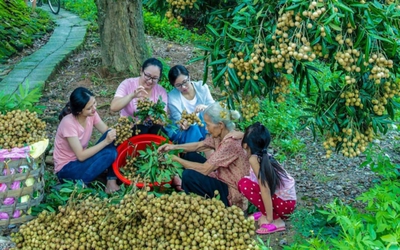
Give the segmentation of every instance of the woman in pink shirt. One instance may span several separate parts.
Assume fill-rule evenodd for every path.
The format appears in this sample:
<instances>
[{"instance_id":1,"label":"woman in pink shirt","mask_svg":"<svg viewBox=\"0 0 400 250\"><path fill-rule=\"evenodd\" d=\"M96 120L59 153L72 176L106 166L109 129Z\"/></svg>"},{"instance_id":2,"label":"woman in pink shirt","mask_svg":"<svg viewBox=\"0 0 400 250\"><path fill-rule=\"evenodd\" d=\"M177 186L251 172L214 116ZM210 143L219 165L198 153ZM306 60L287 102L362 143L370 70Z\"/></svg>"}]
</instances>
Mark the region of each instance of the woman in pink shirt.
<instances>
[{"instance_id":1,"label":"woman in pink shirt","mask_svg":"<svg viewBox=\"0 0 400 250\"><path fill-rule=\"evenodd\" d=\"M142 98L147 98L156 103L160 97L165 104L165 111L167 111L167 91L160 85L158 83L162 76L162 72L163 68L162 64L158 59L150 58L144 62L141 68L140 76L135 78L129 78L123 81L119 86L116 91L114 98L111 103L110 107L111 111L119 111L121 116L129 116L133 117L135 111L137 111L137 101ZM135 135L136 130L139 129L141 134L147 133L158 134L160 130L166 134L166 132L161 125L153 124L149 122L149 123L138 125L133 128L133 135Z\"/></svg>"},{"instance_id":2,"label":"woman in pink shirt","mask_svg":"<svg viewBox=\"0 0 400 250\"><path fill-rule=\"evenodd\" d=\"M283 168L275 159L268 154L267 149L271 140L270 134L267 128L257 121L256 123L248 127L245 131L242 142L242 146L247 152L249 156L249 161L251 166L249 175L239 181L238 186L239 191L252 203L259 209L260 213L256 213L254 217L257 220L260 227L256 232L259 234L268 234L285 230L285 223L283 220L294 211L296 203L295 181Z\"/></svg>"},{"instance_id":3,"label":"woman in pink shirt","mask_svg":"<svg viewBox=\"0 0 400 250\"><path fill-rule=\"evenodd\" d=\"M78 87L71 93L70 100L59 116L60 122L56 135L53 155L55 166L55 172L59 180L67 179L70 180L80 180L87 184L92 181L107 169L107 177L106 192L110 193L120 189L116 181L116 176L111 166L117 156L117 152L113 142L116 137L116 133L115 129L109 130L107 126L100 118L96 110L96 101L92 93L87 89L82 87ZM94 127L103 134L94 147L87 148L93 130Z\"/></svg>"}]
</instances>

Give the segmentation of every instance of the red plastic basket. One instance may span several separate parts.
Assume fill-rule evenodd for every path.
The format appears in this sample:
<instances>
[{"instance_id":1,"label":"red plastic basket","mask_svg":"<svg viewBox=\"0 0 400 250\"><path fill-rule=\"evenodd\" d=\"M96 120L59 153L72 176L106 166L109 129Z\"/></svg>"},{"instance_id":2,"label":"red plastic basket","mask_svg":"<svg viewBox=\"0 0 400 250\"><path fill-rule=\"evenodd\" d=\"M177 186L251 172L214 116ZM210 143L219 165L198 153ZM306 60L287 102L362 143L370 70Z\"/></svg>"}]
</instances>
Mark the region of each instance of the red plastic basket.
<instances>
[{"instance_id":1,"label":"red plastic basket","mask_svg":"<svg viewBox=\"0 0 400 250\"><path fill-rule=\"evenodd\" d=\"M128 155L130 156L134 153L140 150L144 150L147 145L151 145L152 142L159 144L167 140L164 137L152 134L143 134L134 136L125 141L117 147L118 155L112 166L115 173L118 178L124 183L128 185L132 185L131 181L123 176L119 169L126 164L126 158ZM157 186L161 186L167 184L167 183L171 185L172 181L168 182L162 183L161 184L157 183L152 183L154 184L149 183L148 186L151 187L154 185ZM144 183L136 183L137 188L144 188Z\"/></svg>"}]
</instances>

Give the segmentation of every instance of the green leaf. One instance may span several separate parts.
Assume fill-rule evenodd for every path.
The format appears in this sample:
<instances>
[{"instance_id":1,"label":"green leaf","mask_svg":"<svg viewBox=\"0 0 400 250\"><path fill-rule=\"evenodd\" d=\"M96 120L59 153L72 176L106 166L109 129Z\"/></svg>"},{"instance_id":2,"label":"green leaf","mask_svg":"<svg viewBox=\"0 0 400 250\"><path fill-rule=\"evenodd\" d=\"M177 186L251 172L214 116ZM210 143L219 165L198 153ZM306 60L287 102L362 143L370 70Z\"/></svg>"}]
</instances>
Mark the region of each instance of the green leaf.
<instances>
[{"instance_id":1,"label":"green leaf","mask_svg":"<svg viewBox=\"0 0 400 250\"><path fill-rule=\"evenodd\" d=\"M336 2L334 4L338 7L346 12L353 13L355 12L349 7L338 1L334 1Z\"/></svg>"},{"instance_id":2,"label":"green leaf","mask_svg":"<svg viewBox=\"0 0 400 250\"><path fill-rule=\"evenodd\" d=\"M204 60L206 57L207 56L199 56L197 57L196 57L188 61L188 64L192 64L198 61Z\"/></svg>"},{"instance_id":3,"label":"green leaf","mask_svg":"<svg viewBox=\"0 0 400 250\"><path fill-rule=\"evenodd\" d=\"M358 32L357 37L357 39L355 43L354 42L354 47L358 47L360 43L364 38L366 30L364 28L360 28L360 32Z\"/></svg>"},{"instance_id":4,"label":"green leaf","mask_svg":"<svg viewBox=\"0 0 400 250\"><path fill-rule=\"evenodd\" d=\"M232 90L237 91L236 85L240 85L238 84L240 83L238 77L237 79L236 71L235 73L234 69L228 68L228 71L230 78L233 80L228 82L230 83L229 87L230 86Z\"/></svg>"},{"instance_id":5,"label":"green leaf","mask_svg":"<svg viewBox=\"0 0 400 250\"><path fill-rule=\"evenodd\" d=\"M393 234L389 234L382 236L381 239L386 242L396 244L398 244L397 237Z\"/></svg>"},{"instance_id":6,"label":"green leaf","mask_svg":"<svg viewBox=\"0 0 400 250\"><path fill-rule=\"evenodd\" d=\"M213 77L213 82L215 83L219 81L219 79L223 76L226 71L228 67L226 66L220 70L218 74L214 79Z\"/></svg>"},{"instance_id":7,"label":"green leaf","mask_svg":"<svg viewBox=\"0 0 400 250\"><path fill-rule=\"evenodd\" d=\"M340 32L342 31L342 28L332 23L327 24L333 29Z\"/></svg>"},{"instance_id":8,"label":"green leaf","mask_svg":"<svg viewBox=\"0 0 400 250\"><path fill-rule=\"evenodd\" d=\"M48 204L46 207L47 210L53 213L57 212L50 206Z\"/></svg>"},{"instance_id":9,"label":"green leaf","mask_svg":"<svg viewBox=\"0 0 400 250\"><path fill-rule=\"evenodd\" d=\"M227 59L225 58L220 59L215 61L211 61L213 62L209 63L209 66L218 65L218 64L222 64L226 63Z\"/></svg>"},{"instance_id":10,"label":"green leaf","mask_svg":"<svg viewBox=\"0 0 400 250\"><path fill-rule=\"evenodd\" d=\"M394 45L394 41L392 41L388 39L377 35L373 33L369 33L369 36L375 39L387 42L388 43Z\"/></svg>"},{"instance_id":11,"label":"green leaf","mask_svg":"<svg viewBox=\"0 0 400 250\"><path fill-rule=\"evenodd\" d=\"M297 10L299 8L300 4L295 4L291 6L290 6L286 8L285 7L285 12L291 10Z\"/></svg>"},{"instance_id":12,"label":"green leaf","mask_svg":"<svg viewBox=\"0 0 400 250\"><path fill-rule=\"evenodd\" d=\"M59 192L64 193L71 193L75 190L68 188L63 188L59 190L61 191Z\"/></svg>"},{"instance_id":13,"label":"green leaf","mask_svg":"<svg viewBox=\"0 0 400 250\"><path fill-rule=\"evenodd\" d=\"M375 240L376 238L376 233L372 224L368 224L368 231L370 236L372 240Z\"/></svg>"},{"instance_id":14,"label":"green leaf","mask_svg":"<svg viewBox=\"0 0 400 250\"><path fill-rule=\"evenodd\" d=\"M227 33L227 34L231 39L240 43L244 43L244 41L231 35L232 34Z\"/></svg>"},{"instance_id":15,"label":"green leaf","mask_svg":"<svg viewBox=\"0 0 400 250\"><path fill-rule=\"evenodd\" d=\"M371 39L369 35L367 35L366 43L365 48L365 61L368 61L369 59L369 57L371 49Z\"/></svg>"},{"instance_id":16,"label":"green leaf","mask_svg":"<svg viewBox=\"0 0 400 250\"><path fill-rule=\"evenodd\" d=\"M324 19L324 24L325 26L331 23L333 19L337 17L337 16L336 12L333 12L325 21Z\"/></svg>"},{"instance_id":17,"label":"green leaf","mask_svg":"<svg viewBox=\"0 0 400 250\"><path fill-rule=\"evenodd\" d=\"M211 32L214 36L219 37L220 37L220 34L215 30L211 24L207 24L206 27L207 30Z\"/></svg>"}]
</instances>

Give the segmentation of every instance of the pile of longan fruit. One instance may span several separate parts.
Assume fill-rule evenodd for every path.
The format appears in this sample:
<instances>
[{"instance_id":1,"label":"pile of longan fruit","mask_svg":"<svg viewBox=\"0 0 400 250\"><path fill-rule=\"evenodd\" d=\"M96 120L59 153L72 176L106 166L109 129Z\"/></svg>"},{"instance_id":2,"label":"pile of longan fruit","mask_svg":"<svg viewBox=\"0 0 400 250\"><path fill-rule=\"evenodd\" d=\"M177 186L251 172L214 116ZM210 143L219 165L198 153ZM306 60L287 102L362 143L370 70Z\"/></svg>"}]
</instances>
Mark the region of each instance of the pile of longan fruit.
<instances>
[{"instance_id":1,"label":"pile of longan fruit","mask_svg":"<svg viewBox=\"0 0 400 250\"><path fill-rule=\"evenodd\" d=\"M31 112L28 110L23 111L21 110L14 110L8 112L5 114L0 114L0 149L11 149L16 147L19 148L33 144L46 138L46 123L40 120L37 116L37 112Z\"/></svg>"},{"instance_id":2,"label":"pile of longan fruit","mask_svg":"<svg viewBox=\"0 0 400 250\"><path fill-rule=\"evenodd\" d=\"M254 219L246 219L242 210L235 206L227 207L217 198L208 199L195 195L188 195L184 193L174 193L170 195L164 194L160 198L144 190L126 194L121 201L91 197L81 201L70 201L66 207L59 207L59 213L43 212L35 219L21 226L18 231L10 236L18 249L55 249L59 250L98 249L188 249L194 250L199 249L258 249L254 238L255 232Z\"/></svg>"}]
</instances>

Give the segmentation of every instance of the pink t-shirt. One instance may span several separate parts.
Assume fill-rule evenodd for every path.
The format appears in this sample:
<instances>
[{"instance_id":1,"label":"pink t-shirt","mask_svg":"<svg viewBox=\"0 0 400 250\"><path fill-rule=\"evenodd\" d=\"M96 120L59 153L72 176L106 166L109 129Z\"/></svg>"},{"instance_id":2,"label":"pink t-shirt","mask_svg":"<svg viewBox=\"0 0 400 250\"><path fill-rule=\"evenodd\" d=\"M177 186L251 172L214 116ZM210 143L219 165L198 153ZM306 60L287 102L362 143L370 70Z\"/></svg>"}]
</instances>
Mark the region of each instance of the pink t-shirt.
<instances>
[{"instance_id":1,"label":"pink t-shirt","mask_svg":"<svg viewBox=\"0 0 400 250\"><path fill-rule=\"evenodd\" d=\"M96 111L94 116L87 117L86 124L86 128L82 127L74 115L70 114L63 118L60 123L57 130L55 139L53 156L55 168L55 173L59 172L67 163L77 160L76 156L69 144L67 138L70 137L78 137L79 140L83 148L86 149L89 141L91 137L94 125L100 122L101 119Z\"/></svg>"},{"instance_id":2,"label":"pink t-shirt","mask_svg":"<svg viewBox=\"0 0 400 250\"><path fill-rule=\"evenodd\" d=\"M275 194L280 198L285 201L290 200L296 200L295 181L288 173L286 173L288 177L288 178L283 177L282 180L282 186L275 189ZM250 175L245 177L258 184L258 179L254 172L252 167L250 167Z\"/></svg>"},{"instance_id":3,"label":"pink t-shirt","mask_svg":"<svg viewBox=\"0 0 400 250\"><path fill-rule=\"evenodd\" d=\"M123 97L131 93L136 90L139 86L139 77L135 77L137 78L129 78L123 81L118 87L115 94L115 97ZM158 101L160 95L162 98L162 100L165 104L165 111L167 111L167 101L168 99L166 90L161 86L161 85L157 84L153 87L150 99L150 100L155 103ZM120 115L123 116L133 116L133 114L136 110L137 106L137 99L135 98L130 102L120 111Z\"/></svg>"}]
</instances>

